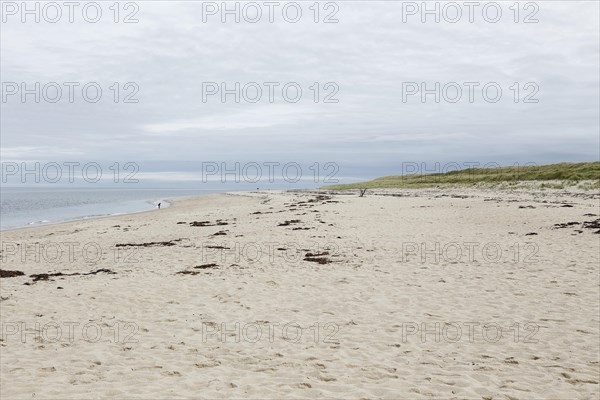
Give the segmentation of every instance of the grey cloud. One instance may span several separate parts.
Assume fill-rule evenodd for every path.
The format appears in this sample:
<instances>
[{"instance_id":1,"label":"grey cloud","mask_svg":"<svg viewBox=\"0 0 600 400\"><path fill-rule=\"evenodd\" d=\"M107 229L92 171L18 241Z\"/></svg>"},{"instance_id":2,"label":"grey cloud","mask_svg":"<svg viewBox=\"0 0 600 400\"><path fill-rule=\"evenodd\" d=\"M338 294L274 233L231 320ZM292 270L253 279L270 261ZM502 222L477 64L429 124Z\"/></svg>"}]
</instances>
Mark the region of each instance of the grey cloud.
<instances>
[{"instance_id":1,"label":"grey cloud","mask_svg":"<svg viewBox=\"0 0 600 400\"><path fill-rule=\"evenodd\" d=\"M2 155L4 159L82 158L89 159L150 160L263 159L267 157L307 162L325 159L337 161L351 171L371 168L392 175L401 159L419 157L423 161L447 158L486 160L491 157L542 162L597 159L599 142L598 3L586 2L573 7L563 2L540 2L539 24L513 24L508 17L497 24L401 23L400 5L389 2L340 2L339 24L315 24L304 18L300 23L222 24L215 20L202 24L199 2L140 2L139 24L124 25L103 21L98 24L24 24L9 22L2 25L2 82L64 81L99 82L106 91L102 101L93 105L80 101L54 104L11 101L2 104ZM495 104L480 102L439 103L402 102L402 83L408 81L446 82L499 81L505 92L502 100ZM279 98L274 105L264 101L257 104L202 102L203 81L251 82L299 82L305 91L302 101L291 105ZM138 82L140 103L127 104L104 101L112 82ZM338 104L313 103L308 87L315 82L336 82L340 88ZM515 82L531 82L540 84L539 104L513 103L509 88Z\"/></svg>"}]
</instances>

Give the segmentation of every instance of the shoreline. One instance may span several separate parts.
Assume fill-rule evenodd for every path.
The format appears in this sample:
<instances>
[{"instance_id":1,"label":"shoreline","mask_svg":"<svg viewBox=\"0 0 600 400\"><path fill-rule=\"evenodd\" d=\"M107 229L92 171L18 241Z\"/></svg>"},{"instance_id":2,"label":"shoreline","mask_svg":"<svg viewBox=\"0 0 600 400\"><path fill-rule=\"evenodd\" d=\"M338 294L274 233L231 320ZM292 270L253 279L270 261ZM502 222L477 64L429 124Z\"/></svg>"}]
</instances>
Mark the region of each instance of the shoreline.
<instances>
[{"instance_id":1,"label":"shoreline","mask_svg":"<svg viewBox=\"0 0 600 400\"><path fill-rule=\"evenodd\" d=\"M130 215L136 215L161 211L154 207L153 209L130 212L118 213L114 214L88 217L79 217L72 219L34 225L28 226L13 227L0 229L1 233L30 229L34 229L88 221L109 218L126 217ZM166 207L162 207L161 210L171 209L176 203L186 200L201 198L214 195L231 195L244 196L244 193L257 193L263 191L249 190L248 191L243 190L239 191L233 191L213 192L205 194L195 195L190 195L166 198L161 200L170 204ZM318 193L319 189L270 189L270 192L283 192L287 191L294 192L294 191L301 192L309 192L314 191Z\"/></svg>"},{"instance_id":2,"label":"shoreline","mask_svg":"<svg viewBox=\"0 0 600 400\"><path fill-rule=\"evenodd\" d=\"M80 223L84 223L90 221L104 220L112 218L126 218L130 216L136 216L146 214L150 214L165 210L171 210L179 203L190 200L198 200L210 196L222 196L226 195L243 196L243 193L256 193L256 191L244 191L234 192L226 192L212 193L201 195L196 195L167 198L162 201L168 202L169 206L161 208L160 210L156 208L148 210L115 214L74 219L42 224L31 226L25 226L13 228L2 229L0 232L7 233L29 230L42 229L50 227L58 227L67 226Z\"/></svg>"},{"instance_id":3,"label":"shoreline","mask_svg":"<svg viewBox=\"0 0 600 400\"><path fill-rule=\"evenodd\" d=\"M54 222L31 224L25 226L11 227L0 229L0 232L7 232L19 230L30 229L52 226L85 221L115 217L154 212L160 210L156 208L137 211L117 213L104 215L76 217ZM214 194L216 193L209 193L207 194L191 195L172 197L161 199L162 202L165 202L169 205L161 207L161 209L167 209L172 207L176 201L184 200L189 198L200 197Z\"/></svg>"},{"instance_id":4,"label":"shoreline","mask_svg":"<svg viewBox=\"0 0 600 400\"><path fill-rule=\"evenodd\" d=\"M482 194L489 192L499 192L508 194L512 193L516 194L533 193L548 193L559 196L581 196L589 198L600 198L600 190L582 190L573 188L569 189L554 189L550 188L542 189L534 189L526 187L510 188L496 188L478 187L474 188L460 187L428 187L424 188L368 188L366 195L385 196L393 196L403 194L409 196L413 192L459 192L470 191ZM88 217L81 217L53 222L34 225L5 228L0 229L2 233L29 229L33 229L87 221L101 219L141 214L146 213L151 213L159 210L156 208L145 210ZM294 193L326 193L344 196L351 196L359 194L359 189L331 189L324 187L325 188L305 189L264 189L265 193L285 192ZM242 195L245 193L260 193L264 190L243 190L239 191L227 191L195 195L190 195L166 198L162 200L169 204L165 209L173 207L176 202L193 198L197 198L217 194L230 194Z\"/></svg>"},{"instance_id":5,"label":"shoreline","mask_svg":"<svg viewBox=\"0 0 600 400\"><path fill-rule=\"evenodd\" d=\"M12 227L0 229L0 233L9 232L21 230L32 229L47 227L80 222L91 220L103 219L107 218L123 216L145 213L150 213L156 211L160 211L157 209L153 209L151 210L135 211L133 212L112 214L108 215L104 215L87 217L78 217L73 219L69 219L55 222L51 222L38 224L31 224L31 226ZM174 202L170 202L169 201L170 205L164 209L170 208Z\"/></svg>"}]
</instances>

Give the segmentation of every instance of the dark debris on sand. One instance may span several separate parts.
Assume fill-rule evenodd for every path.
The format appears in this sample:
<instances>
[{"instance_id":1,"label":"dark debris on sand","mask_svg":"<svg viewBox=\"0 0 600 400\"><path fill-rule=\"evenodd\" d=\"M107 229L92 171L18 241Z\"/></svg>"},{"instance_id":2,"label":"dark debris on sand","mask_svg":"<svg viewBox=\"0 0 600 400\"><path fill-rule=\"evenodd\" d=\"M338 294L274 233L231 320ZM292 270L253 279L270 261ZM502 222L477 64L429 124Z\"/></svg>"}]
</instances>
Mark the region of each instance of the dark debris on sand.
<instances>
[{"instance_id":1,"label":"dark debris on sand","mask_svg":"<svg viewBox=\"0 0 600 400\"><path fill-rule=\"evenodd\" d=\"M593 233L598 234L600 234L600 217L598 219L590 221L578 222L571 221L573 222L571 222L555 224L552 228L558 229L579 226L577 225L581 225L581 228L590 229L599 229Z\"/></svg>"},{"instance_id":2,"label":"dark debris on sand","mask_svg":"<svg viewBox=\"0 0 600 400\"><path fill-rule=\"evenodd\" d=\"M332 262L331 260L325 257L306 257L305 256L304 261L315 262L319 264L328 264Z\"/></svg>"},{"instance_id":3,"label":"dark debris on sand","mask_svg":"<svg viewBox=\"0 0 600 400\"><path fill-rule=\"evenodd\" d=\"M326 252L316 253L310 253L310 252L305 255L305 257L320 257L329 255L329 252L325 251Z\"/></svg>"},{"instance_id":4,"label":"dark debris on sand","mask_svg":"<svg viewBox=\"0 0 600 400\"><path fill-rule=\"evenodd\" d=\"M216 220L215 224L210 222L211 221L194 221L189 223L190 226L195 227L201 227L216 226L220 226L229 225L229 223L222 220Z\"/></svg>"},{"instance_id":5,"label":"dark debris on sand","mask_svg":"<svg viewBox=\"0 0 600 400\"><path fill-rule=\"evenodd\" d=\"M87 273L77 273L79 272L65 274L60 272L56 273L51 273L33 274L29 277L33 278L33 282L42 281L49 281L51 277L70 276L76 276L95 275L99 273L116 274L116 273L108 269L100 269Z\"/></svg>"},{"instance_id":6,"label":"dark debris on sand","mask_svg":"<svg viewBox=\"0 0 600 400\"><path fill-rule=\"evenodd\" d=\"M305 255L304 261L315 262L319 264L328 264L333 262L328 258L324 256L326 256L330 254L328 252L314 253L310 253L310 252Z\"/></svg>"},{"instance_id":7,"label":"dark debris on sand","mask_svg":"<svg viewBox=\"0 0 600 400\"><path fill-rule=\"evenodd\" d=\"M295 219L293 220L286 221L277 225L280 226L288 226L292 224L296 224L301 222L301 220Z\"/></svg>"},{"instance_id":8,"label":"dark debris on sand","mask_svg":"<svg viewBox=\"0 0 600 400\"><path fill-rule=\"evenodd\" d=\"M600 229L600 219L597 219L593 221L587 221L582 223L583 228L594 229Z\"/></svg>"},{"instance_id":9,"label":"dark debris on sand","mask_svg":"<svg viewBox=\"0 0 600 400\"><path fill-rule=\"evenodd\" d=\"M286 211L296 211L299 209L296 207L306 207L310 208L313 207L319 203L321 204L334 203L338 203L340 201L332 200L332 196L322 195L318 195L314 198L312 198L305 201L299 201L288 203L284 203L285 206L288 206L289 209ZM278 212L284 212L284 210Z\"/></svg>"},{"instance_id":10,"label":"dark debris on sand","mask_svg":"<svg viewBox=\"0 0 600 400\"><path fill-rule=\"evenodd\" d=\"M130 243L116 244L115 247L144 247L165 246L174 246L183 239L176 239L174 240L158 242L150 242L135 244L137 243Z\"/></svg>"},{"instance_id":11,"label":"dark debris on sand","mask_svg":"<svg viewBox=\"0 0 600 400\"><path fill-rule=\"evenodd\" d=\"M193 267L195 269L199 269L203 270L207 269L216 268L218 267L218 265L214 263L210 263L208 264L204 264ZM180 271L175 274L186 275L196 275L200 274L201 271L197 271L185 270L184 271Z\"/></svg>"},{"instance_id":12,"label":"dark debris on sand","mask_svg":"<svg viewBox=\"0 0 600 400\"><path fill-rule=\"evenodd\" d=\"M560 229L565 228L566 228L577 225L580 223L578 222L573 221L571 222L554 224L554 228Z\"/></svg>"},{"instance_id":13,"label":"dark debris on sand","mask_svg":"<svg viewBox=\"0 0 600 400\"><path fill-rule=\"evenodd\" d=\"M4 270L0 269L0 278L9 278L14 277L21 276L25 275L24 272L15 270Z\"/></svg>"},{"instance_id":14,"label":"dark debris on sand","mask_svg":"<svg viewBox=\"0 0 600 400\"><path fill-rule=\"evenodd\" d=\"M324 202L333 202L337 203L337 201L331 201L332 197L333 196L322 195L318 195L313 199L307 200L308 203L312 203L321 201Z\"/></svg>"},{"instance_id":15,"label":"dark debris on sand","mask_svg":"<svg viewBox=\"0 0 600 400\"><path fill-rule=\"evenodd\" d=\"M183 270L185 271L180 271L175 274L188 275L196 275L200 273L199 271L195 271Z\"/></svg>"},{"instance_id":16,"label":"dark debris on sand","mask_svg":"<svg viewBox=\"0 0 600 400\"><path fill-rule=\"evenodd\" d=\"M205 264L199 265L194 267L194 269L201 269L214 268L219 266L215 263L208 263L210 264Z\"/></svg>"}]
</instances>

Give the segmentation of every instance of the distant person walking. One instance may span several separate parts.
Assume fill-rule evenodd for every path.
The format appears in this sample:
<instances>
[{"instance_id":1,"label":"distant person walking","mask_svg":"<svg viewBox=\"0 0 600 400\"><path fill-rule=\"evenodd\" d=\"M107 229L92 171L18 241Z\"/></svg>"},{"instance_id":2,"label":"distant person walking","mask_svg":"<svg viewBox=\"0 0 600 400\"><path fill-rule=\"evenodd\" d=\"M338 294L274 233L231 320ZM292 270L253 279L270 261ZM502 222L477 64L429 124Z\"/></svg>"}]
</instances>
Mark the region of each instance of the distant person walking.
<instances>
[{"instance_id":1,"label":"distant person walking","mask_svg":"<svg viewBox=\"0 0 600 400\"><path fill-rule=\"evenodd\" d=\"M158 205L158 209L162 208L161 207L161 203L159 201Z\"/></svg>"}]
</instances>

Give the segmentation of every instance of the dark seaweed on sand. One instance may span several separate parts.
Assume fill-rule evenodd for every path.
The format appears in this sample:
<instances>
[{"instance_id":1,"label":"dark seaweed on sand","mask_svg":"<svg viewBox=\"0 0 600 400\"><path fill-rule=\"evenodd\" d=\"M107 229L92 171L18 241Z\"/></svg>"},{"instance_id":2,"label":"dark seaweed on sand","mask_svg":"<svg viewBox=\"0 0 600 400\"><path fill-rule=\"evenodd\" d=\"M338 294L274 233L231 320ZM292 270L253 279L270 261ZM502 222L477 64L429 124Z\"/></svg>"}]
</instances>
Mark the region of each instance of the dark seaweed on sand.
<instances>
[{"instance_id":1,"label":"dark seaweed on sand","mask_svg":"<svg viewBox=\"0 0 600 400\"><path fill-rule=\"evenodd\" d=\"M130 243L116 244L115 247L144 247L165 246L174 246L183 239L176 239L174 240L159 242L150 242L135 244L137 243Z\"/></svg>"},{"instance_id":2,"label":"dark seaweed on sand","mask_svg":"<svg viewBox=\"0 0 600 400\"><path fill-rule=\"evenodd\" d=\"M33 278L33 282L42 281L49 281L51 277L68 276L74 276L83 275L81 276L90 275L95 275L99 273L116 274L116 273L108 269L100 269L87 273L67 273L67 274L59 272L57 273L51 273L33 274L29 277Z\"/></svg>"},{"instance_id":3,"label":"dark seaweed on sand","mask_svg":"<svg viewBox=\"0 0 600 400\"><path fill-rule=\"evenodd\" d=\"M13 277L22 276L25 274L21 271L11 270L4 270L0 269L0 278L8 278Z\"/></svg>"}]
</instances>

